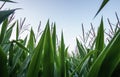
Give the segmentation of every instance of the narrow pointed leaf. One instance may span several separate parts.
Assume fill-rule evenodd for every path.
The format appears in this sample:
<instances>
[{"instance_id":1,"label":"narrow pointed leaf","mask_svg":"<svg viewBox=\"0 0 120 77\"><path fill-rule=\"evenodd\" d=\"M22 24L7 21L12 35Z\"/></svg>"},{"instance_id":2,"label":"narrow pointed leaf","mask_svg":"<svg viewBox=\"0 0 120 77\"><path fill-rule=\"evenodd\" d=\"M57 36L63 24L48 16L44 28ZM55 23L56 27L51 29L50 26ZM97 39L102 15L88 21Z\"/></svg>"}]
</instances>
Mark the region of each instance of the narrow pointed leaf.
<instances>
[{"instance_id":1,"label":"narrow pointed leaf","mask_svg":"<svg viewBox=\"0 0 120 77\"><path fill-rule=\"evenodd\" d=\"M98 29L96 40L95 45L95 50L97 51L96 56L97 57L103 49L104 47L104 30L103 25L104 27L103 23L103 19L102 17L100 25Z\"/></svg>"},{"instance_id":2,"label":"narrow pointed leaf","mask_svg":"<svg viewBox=\"0 0 120 77\"><path fill-rule=\"evenodd\" d=\"M103 1L99 9L95 15L94 18L98 15L98 14L104 7L109 1L110 0L103 0Z\"/></svg>"},{"instance_id":3,"label":"narrow pointed leaf","mask_svg":"<svg viewBox=\"0 0 120 77\"><path fill-rule=\"evenodd\" d=\"M29 48L29 51L32 52L34 50L35 46L35 35L31 27L30 36L28 42L27 48Z\"/></svg>"},{"instance_id":4,"label":"narrow pointed leaf","mask_svg":"<svg viewBox=\"0 0 120 77\"><path fill-rule=\"evenodd\" d=\"M64 40L63 31L61 35L61 40L60 53L60 77L65 77L65 47Z\"/></svg>"},{"instance_id":5,"label":"narrow pointed leaf","mask_svg":"<svg viewBox=\"0 0 120 77\"><path fill-rule=\"evenodd\" d=\"M7 19L3 22L0 35L0 45L2 43L7 29L8 25L8 19Z\"/></svg>"},{"instance_id":6,"label":"narrow pointed leaf","mask_svg":"<svg viewBox=\"0 0 120 77\"><path fill-rule=\"evenodd\" d=\"M7 2L16 3L16 2L9 0L0 0L0 1Z\"/></svg>"},{"instance_id":7,"label":"narrow pointed leaf","mask_svg":"<svg viewBox=\"0 0 120 77\"><path fill-rule=\"evenodd\" d=\"M27 77L38 77L38 74L40 67L41 62L42 58L41 60L42 56L43 50L45 35L46 31L46 28L45 28L43 33L37 46L34 50L34 53L30 62L30 64L28 68Z\"/></svg>"},{"instance_id":8,"label":"narrow pointed leaf","mask_svg":"<svg viewBox=\"0 0 120 77\"><path fill-rule=\"evenodd\" d=\"M0 11L0 25L7 17L8 19L8 16L12 14L12 12L13 14L16 9L12 9L14 10L8 10Z\"/></svg>"},{"instance_id":9,"label":"narrow pointed leaf","mask_svg":"<svg viewBox=\"0 0 120 77\"><path fill-rule=\"evenodd\" d=\"M13 26L14 27L16 22L14 23L13 23L11 27L6 31L3 41L4 43L8 42L11 36L13 30Z\"/></svg>"},{"instance_id":10,"label":"narrow pointed leaf","mask_svg":"<svg viewBox=\"0 0 120 77\"><path fill-rule=\"evenodd\" d=\"M76 39L77 43L78 50L81 57L81 58L85 58L83 57L87 54L86 53L83 47L78 40L79 39Z\"/></svg>"},{"instance_id":11,"label":"narrow pointed leaf","mask_svg":"<svg viewBox=\"0 0 120 77\"><path fill-rule=\"evenodd\" d=\"M54 77L54 55L53 44L51 35L50 30L49 21L48 21L46 26L47 28L47 30L45 36L44 50L43 61L43 77L49 77L47 76Z\"/></svg>"},{"instance_id":12,"label":"narrow pointed leaf","mask_svg":"<svg viewBox=\"0 0 120 77\"><path fill-rule=\"evenodd\" d=\"M19 34L19 23L17 19L16 31L16 40L18 40Z\"/></svg>"},{"instance_id":13,"label":"narrow pointed leaf","mask_svg":"<svg viewBox=\"0 0 120 77\"><path fill-rule=\"evenodd\" d=\"M54 24L52 36L52 39L54 51L54 56L55 54L54 58L56 59L55 55L56 57L56 25Z\"/></svg>"},{"instance_id":14,"label":"narrow pointed leaf","mask_svg":"<svg viewBox=\"0 0 120 77\"><path fill-rule=\"evenodd\" d=\"M45 36L44 50L43 61L43 77L54 77L54 53L53 46L52 37L50 31L49 21L48 21L46 26L47 28L47 30Z\"/></svg>"}]
</instances>

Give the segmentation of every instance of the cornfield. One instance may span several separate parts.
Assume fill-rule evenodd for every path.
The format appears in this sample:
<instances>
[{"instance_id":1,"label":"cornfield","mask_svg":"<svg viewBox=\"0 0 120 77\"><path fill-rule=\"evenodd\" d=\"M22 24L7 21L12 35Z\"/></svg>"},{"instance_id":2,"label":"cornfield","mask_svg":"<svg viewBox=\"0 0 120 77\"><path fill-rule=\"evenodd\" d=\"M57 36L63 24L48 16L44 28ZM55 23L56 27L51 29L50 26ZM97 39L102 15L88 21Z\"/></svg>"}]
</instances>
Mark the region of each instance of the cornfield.
<instances>
[{"instance_id":1,"label":"cornfield","mask_svg":"<svg viewBox=\"0 0 120 77\"><path fill-rule=\"evenodd\" d=\"M118 18L118 22L114 29L111 25L109 20L108 18L109 25L110 23L111 34L105 32L103 18L101 18L100 26L99 27L96 34L94 31L93 26L91 26L91 35L93 35L93 38L90 46L88 47L76 38L76 43L77 47L76 54L74 52L71 56L68 52L68 48L70 47L66 47L64 41L64 34L65 33L61 32L61 38L57 38L56 29L56 25L55 23L51 25L49 21L50 20L48 20L44 30L42 32L38 32L38 34L40 38L36 39L35 33L32 28L31 28L29 36L27 36L23 39L20 38L20 34L27 29L24 27L24 23L25 19L22 21L18 21L20 20L13 21L14 17L14 12L19 9L13 9L11 10L0 10L0 61L0 77L120 77L120 27L120 23L117 14L116 15L117 20ZM14 36L16 38L13 40L11 40L12 32L13 32L13 28L16 28L14 32L16 32ZM104 0L102 6L96 15L97 15L107 2L104 2L108 0ZM83 34L83 38L86 42L88 38L85 38L84 29L82 25ZM108 44L105 43L105 33L107 34L108 38ZM6 0L0 0L1 1L16 3L14 1ZM60 40L60 43L58 43L58 39ZM90 33L89 35L85 35L89 37Z\"/></svg>"}]
</instances>

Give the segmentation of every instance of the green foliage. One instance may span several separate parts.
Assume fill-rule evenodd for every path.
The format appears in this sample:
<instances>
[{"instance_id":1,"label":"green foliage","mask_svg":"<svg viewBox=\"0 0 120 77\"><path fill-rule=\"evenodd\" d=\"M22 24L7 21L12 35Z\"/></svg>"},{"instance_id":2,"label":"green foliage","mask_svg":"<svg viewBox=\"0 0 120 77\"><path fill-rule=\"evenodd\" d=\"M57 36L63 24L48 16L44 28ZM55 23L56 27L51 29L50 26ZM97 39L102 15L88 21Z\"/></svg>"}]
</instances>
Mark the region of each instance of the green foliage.
<instances>
[{"instance_id":1,"label":"green foliage","mask_svg":"<svg viewBox=\"0 0 120 77\"><path fill-rule=\"evenodd\" d=\"M76 39L77 49L72 55L69 55L68 50L69 47L66 47L65 44L64 40L63 31L61 34L61 38L59 44L58 42L59 38L57 38L56 31L56 24L52 25L53 27L50 26L49 19L43 31L40 36L40 39L38 39L38 44L36 41L35 33L31 27L29 38L27 35L24 39L20 39L21 29L25 30L23 28L23 24L25 20L25 18L22 23L18 21L10 22L9 16L14 13L15 10L6 10L4 11L0 11L0 21L1 25L0 36L0 73L2 77L119 77L120 73L120 29L118 26L113 29L114 35L110 42L107 44L104 42L105 38L104 31L104 27L103 18L101 18L101 22L94 40L93 41L92 46L88 47L81 43L78 38ZM108 1L109 0L104 0L104 1L96 15L98 14L100 10L101 10ZM16 26L15 35L15 39L11 39L12 34L14 26L15 28ZM11 2L13 1L5 0L0 0L1 1ZM85 34L83 31L83 35L85 39Z\"/></svg>"},{"instance_id":2,"label":"green foliage","mask_svg":"<svg viewBox=\"0 0 120 77\"><path fill-rule=\"evenodd\" d=\"M7 21L9 20L5 20L3 24L5 28L0 28L2 29L1 32L4 36L1 36L3 40L1 40L1 47L2 47L1 51L1 55L9 55L9 57L7 61L4 57L0 59L2 61L6 60L6 64L8 63L8 65L2 64L4 63L1 64L6 73L8 72L9 75L13 77L16 76L21 77L19 76L30 77L36 77L40 76L49 77L47 76L54 77L58 77L56 76L63 77L68 77L68 76L72 77L76 76L93 77L111 77L111 76L115 70L118 65L120 61L119 57L120 55L119 51L120 51L119 46L120 38L120 31L118 30L113 38L109 44L105 47L104 44L104 36L103 19L101 19L101 23L99 29L98 27L98 32L95 41L95 47L91 49L89 49L85 47L81 44L80 43L78 39L76 40L79 53L75 56L71 57L67 54L68 48L65 48L63 33L62 33L61 37L61 41L60 45L57 46L56 41L56 28L54 24L53 31L50 30L50 26L49 22L47 22L46 27L41 36L38 44L35 47L35 36L33 31L31 28L30 35L28 42L26 42L27 37L23 40L19 39L19 33L17 39L18 40L9 41L13 27L15 24L14 22L11 27L7 29L8 24ZM5 49L5 51L2 51L2 49ZM8 68L9 67L8 71L6 68ZM2 31L6 31L4 32L2 32ZM5 40L3 39L4 37L5 39ZM9 53L9 54L6 53L10 52ZM109 72L108 70L109 67ZM27 44L27 48L26 46Z\"/></svg>"},{"instance_id":3,"label":"green foliage","mask_svg":"<svg viewBox=\"0 0 120 77\"><path fill-rule=\"evenodd\" d=\"M120 55L120 48L119 50L120 46L119 48L120 45L118 44L120 40L119 36L120 38L120 31L118 31L115 35L114 37L104 50L103 50L99 56L96 60L91 67L88 77L102 77L100 76L105 77L111 77L112 72L116 69L115 68L120 61L119 57L117 56L120 56L119 53ZM94 75L93 73L94 71Z\"/></svg>"},{"instance_id":4,"label":"green foliage","mask_svg":"<svg viewBox=\"0 0 120 77\"><path fill-rule=\"evenodd\" d=\"M1 58L0 62L2 67L0 68L5 70L0 70L0 72L4 75L14 77L22 77L20 76L27 77L42 77L40 76L49 77L47 76L54 77L77 77L81 76L86 77L109 77L114 76L115 71L120 69L116 67L120 66L119 65L120 61L119 57L120 55L119 51L120 51L119 46L120 38L120 32L119 28L117 29L115 34L113 38L111 40L108 45L105 45L104 40L104 28L103 19L102 17L100 25L98 29L97 36L96 36L92 47L90 48L88 48L85 46L77 39L76 40L78 51L79 52L75 55L74 53L71 57L68 53L68 47L66 48L65 46L63 32L62 32L61 36L61 40L60 44L57 44L56 27L55 23L54 26L51 30L50 27L49 21L48 21L44 30L40 37L38 44L36 44L36 40L34 32L31 27L29 39L28 36L24 39L20 39L19 37L20 35L19 30L20 32L19 26L19 22L18 20L16 24L16 21L11 24L11 26L9 26L10 24L8 23L9 19L4 20L1 29L1 33L4 35L1 35L1 47L0 52ZM14 40L10 41L10 39L13 29L16 25L17 29L16 27L16 40ZM4 58L8 56L10 57L6 58ZM28 38L28 43L27 41Z\"/></svg>"}]
</instances>

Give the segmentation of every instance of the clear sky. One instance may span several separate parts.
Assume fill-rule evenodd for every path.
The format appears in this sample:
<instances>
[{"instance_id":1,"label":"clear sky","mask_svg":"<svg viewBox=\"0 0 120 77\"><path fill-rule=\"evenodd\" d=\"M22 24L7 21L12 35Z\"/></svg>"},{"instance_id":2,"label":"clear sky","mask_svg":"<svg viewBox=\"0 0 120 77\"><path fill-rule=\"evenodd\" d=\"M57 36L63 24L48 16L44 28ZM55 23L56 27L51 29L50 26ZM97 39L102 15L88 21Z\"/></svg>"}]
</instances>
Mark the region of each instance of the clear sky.
<instances>
[{"instance_id":1,"label":"clear sky","mask_svg":"<svg viewBox=\"0 0 120 77\"><path fill-rule=\"evenodd\" d=\"M81 25L83 22L86 32L90 27L90 23L93 23L93 26L95 26L96 30L99 25L101 17L104 16L104 20L106 24L107 17L108 18L110 18L111 22L115 23L116 19L115 14L115 12L117 12L119 17L120 15L120 0L110 0L106 7L100 12L98 16L94 19L93 18L99 7L102 2L102 0L12 0L18 2L17 4L12 4L10 3L6 4L7 7L12 8L23 8L23 10L16 11L16 18L21 18L25 17L27 18L27 22L25 23L31 24L31 25L34 29L35 32L36 30L40 20L42 23L42 27L45 27L45 25L48 19L50 19L50 22L55 22L57 27L57 33L60 38L61 32L63 29L65 42L67 46L70 45L70 50L74 50L75 46L75 40L77 36L81 35ZM107 24L105 26L107 29Z\"/></svg>"}]
</instances>

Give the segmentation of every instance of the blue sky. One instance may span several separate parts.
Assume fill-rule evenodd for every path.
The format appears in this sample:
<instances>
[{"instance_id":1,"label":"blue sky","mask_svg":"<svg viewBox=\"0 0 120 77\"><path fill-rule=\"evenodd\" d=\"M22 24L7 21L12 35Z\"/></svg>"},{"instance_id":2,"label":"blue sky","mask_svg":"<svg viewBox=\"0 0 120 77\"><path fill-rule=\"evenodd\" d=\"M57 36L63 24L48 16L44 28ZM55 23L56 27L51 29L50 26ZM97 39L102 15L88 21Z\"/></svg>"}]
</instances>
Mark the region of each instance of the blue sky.
<instances>
[{"instance_id":1,"label":"blue sky","mask_svg":"<svg viewBox=\"0 0 120 77\"><path fill-rule=\"evenodd\" d=\"M114 24L116 21L115 12L119 13L118 14L119 17L120 15L120 4L119 6L120 0L110 0L106 7L100 12L98 16L94 19L93 18L99 7L102 1L103 0L18 0L13 0L19 3L15 4L13 4L9 3L5 5L10 8L15 8L15 7L19 8L23 8L22 10L16 11L16 18L21 18L25 17L27 18L27 22L25 23L31 24L31 25L34 29L36 31L38 25L40 20L42 23L42 28L44 28L46 23L49 18L50 20L50 22L55 22L57 27L57 33L60 39L61 32L63 29L65 42L67 46L70 45L70 50L74 50L75 46L75 40L77 36L81 35L81 25L83 22L86 32L90 27L90 23L93 23L93 27L94 25L96 30L100 22L101 16L104 16L105 26L106 29L107 27L107 18L111 18L110 19Z\"/></svg>"}]
</instances>

